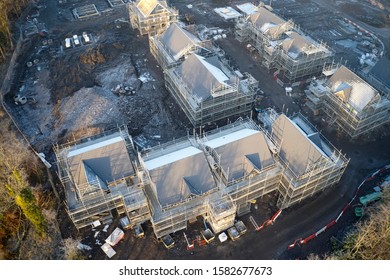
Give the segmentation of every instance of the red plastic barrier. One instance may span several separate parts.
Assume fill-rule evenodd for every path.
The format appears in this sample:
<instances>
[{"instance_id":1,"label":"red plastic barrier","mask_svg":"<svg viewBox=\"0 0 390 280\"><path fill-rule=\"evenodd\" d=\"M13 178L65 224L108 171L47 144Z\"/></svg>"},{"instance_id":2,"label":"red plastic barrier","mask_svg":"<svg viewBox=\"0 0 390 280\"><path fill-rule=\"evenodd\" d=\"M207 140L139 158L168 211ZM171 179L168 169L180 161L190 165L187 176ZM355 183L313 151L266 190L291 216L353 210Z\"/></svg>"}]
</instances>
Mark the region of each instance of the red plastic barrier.
<instances>
[{"instance_id":1,"label":"red plastic barrier","mask_svg":"<svg viewBox=\"0 0 390 280\"><path fill-rule=\"evenodd\" d=\"M299 246L299 244L302 240L303 239L299 239L295 240L292 244L288 245L288 249L292 249L293 248L298 244Z\"/></svg>"},{"instance_id":2,"label":"red plastic barrier","mask_svg":"<svg viewBox=\"0 0 390 280\"><path fill-rule=\"evenodd\" d=\"M338 221L341 217L343 213L344 212L341 212L336 219L336 222L338 222Z\"/></svg>"},{"instance_id":3,"label":"red plastic barrier","mask_svg":"<svg viewBox=\"0 0 390 280\"><path fill-rule=\"evenodd\" d=\"M328 229L334 225L336 224L336 220L334 220L332 221L326 225L326 229Z\"/></svg>"},{"instance_id":4,"label":"red plastic barrier","mask_svg":"<svg viewBox=\"0 0 390 280\"><path fill-rule=\"evenodd\" d=\"M271 221L273 222L278 218L282 211L283 210L279 210L272 216Z\"/></svg>"},{"instance_id":5,"label":"red plastic barrier","mask_svg":"<svg viewBox=\"0 0 390 280\"><path fill-rule=\"evenodd\" d=\"M313 234L308 237L300 241L301 244L305 244L309 241L315 238L316 236L316 234Z\"/></svg>"},{"instance_id":6,"label":"red plastic barrier","mask_svg":"<svg viewBox=\"0 0 390 280\"><path fill-rule=\"evenodd\" d=\"M342 212L343 214L350 205L349 203L343 208Z\"/></svg>"},{"instance_id":7,"label":"red plastic barrier","mask_svg":"<svg viewBox=\"0 0 390 280\"><path fill-rule=\"evenodd\" d=\"M371 181L375 178L371 176L371 177L366 178L365 181L366 182L367 182Z\"/></svg>"}]
</instances>

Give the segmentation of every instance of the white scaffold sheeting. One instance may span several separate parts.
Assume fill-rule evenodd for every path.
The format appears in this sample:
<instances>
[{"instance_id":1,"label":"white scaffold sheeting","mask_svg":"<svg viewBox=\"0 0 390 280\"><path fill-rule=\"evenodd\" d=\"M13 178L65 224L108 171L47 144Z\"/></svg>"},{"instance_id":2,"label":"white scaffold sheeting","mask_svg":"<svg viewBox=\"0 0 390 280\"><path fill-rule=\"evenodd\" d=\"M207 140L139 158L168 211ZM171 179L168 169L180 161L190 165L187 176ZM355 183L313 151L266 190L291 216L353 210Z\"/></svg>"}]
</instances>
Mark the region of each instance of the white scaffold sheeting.
<instances>
[{"instance_id":1,"label":"white scaffold sheeting","mask_svg":"<svg viewBox=\"0 0 390 280\"><path fill-rule=\"evenodd\" d=\"M122 239L124 238L124 233L121 229L117 227L105 241L109 244L109 245L114 246Z\"/></svg>"},{"instance_id":2,"label":"white scaffold sheeting","mask_svg":"<svg viewBox=\"0 0 390 280\"><path fill-rule=\"evenodd\" d=\"M237 5L236 5L238 9L247 15L250 15L256 13L258 10L257 6L256 6L251 3L243 3L245 4Z\"/></svg>"},{"instance_id":3,"label":"white scaffold sheeting","mask_svg":"<svg viewBox=\"0 0 390 280\"><path fill-rule=\"evenodd\" d=\"M102 245L101 248L108 257L111 258L116 254L115 250L107 243L106 243Z\"/></svg>"},{"instance_id":4,"label":"white scaffold sheeting","mask_svg":"<svg viewBox=\"0 0 390 280\"><path fill-rule=\"evenodd\" d=\"M240 13L231 7L227 6L228 7L219 8L215 8L214 11L218 14L225 19L234 19L239 17L242 16Z\"/></svg>"}]
</instances>

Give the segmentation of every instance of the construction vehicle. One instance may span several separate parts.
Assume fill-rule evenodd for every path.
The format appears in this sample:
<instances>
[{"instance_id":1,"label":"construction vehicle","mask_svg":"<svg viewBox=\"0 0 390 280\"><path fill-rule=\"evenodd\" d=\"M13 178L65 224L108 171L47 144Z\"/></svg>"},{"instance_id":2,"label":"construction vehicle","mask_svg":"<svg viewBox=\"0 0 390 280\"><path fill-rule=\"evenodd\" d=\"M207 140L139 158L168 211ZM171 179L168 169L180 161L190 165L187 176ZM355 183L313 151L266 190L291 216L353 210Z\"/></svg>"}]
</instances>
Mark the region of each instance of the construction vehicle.
<instances>
[{"instance_id":1,"label":"construction vehicle","mask_svg":"<svg viewBox=\"0 0 390 280\"><path fill-rule=\"evenodd\" d=\"M380 192L375 192L368 194L359 198L360 203L364 206L367 206L369 203L374 202L380 199L382 195L382 193Z\"/></svg>"},{"instance_id":2,"label":"construction vehicle","mask_svg":"<svg viewBox=\"0 0 390 280\"><path fill-rule=\"evenodd\" d=\"M355 207L354 209L355 215L356 217L360 217L363 216L364 212L364 208L362 207Z\"/></svg>"}]
</instances>

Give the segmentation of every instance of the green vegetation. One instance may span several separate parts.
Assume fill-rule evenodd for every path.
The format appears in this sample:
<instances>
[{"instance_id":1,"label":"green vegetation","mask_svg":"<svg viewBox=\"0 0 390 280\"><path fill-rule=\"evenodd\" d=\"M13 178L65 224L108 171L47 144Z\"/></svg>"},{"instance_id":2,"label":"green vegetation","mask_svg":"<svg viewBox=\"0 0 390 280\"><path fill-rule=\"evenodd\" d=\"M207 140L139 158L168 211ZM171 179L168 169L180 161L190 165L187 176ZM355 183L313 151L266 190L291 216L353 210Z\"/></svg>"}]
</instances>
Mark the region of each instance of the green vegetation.
<instances>
[{"instance_id":1,"label":"green vegetation","mask_svg":"<svg viewBox=\"0 0 390 280\"><path fill-rule=\"evenodd\" d=\"M30 232L30 224L33 225L38 239L45 238L45 220L41 208L46 205L47 198L45 198L39 183L43 181L41 168L42 166L32 152L28 149L26 144L19 139L12 129L9 120L0 114L0 258L8 258L16 253L25 236ZM11 256L9 250L10 244L12 244L13 251ZM37 179L40 176L39 180L31 180L31 178Z\"/></svg>"},{"instance_id":2,"label":"green vegetation","mask_svg":"<svg viewBox=\"0 0 390 280\"><path fill-rule=\"evenodd\" d=\"M26 217L34 226L38 233L42 235L43 237L45 234L45 220L43 216L40 208L38 207L37 202L30 189L26 188L24 188L20 193L20 194L15 197L15 201L16 203L21 209L23 213Z\"/></svg>"},{"instance_id":3,"label":"green vegetation","mask_svg":"<svg viewBox=\"0 0 390 280\"><path fill-rule=\"evenodd\" d=\"M390 259L390 191L387 187L383 193L382 200L372 207L369 207L367 212L368 217L359 222L354 230L348 233L345 238L343 247L340 252L337 253L339 259L368 260L386 260Z\"/></svg>"},{"instance_id":4,"label":"green vegetation","mask_svg":"<svg viewBox=\"0 0 390 280\"><path fill-rule=\"evenodd\" d=\"M329 255L322 256L323 259L332 260L336 259L345 260L390 260L390 189L386 188L382 193L382 200L373 205L365 208L365 213L363 217L352 230L347 233L342 241L332 242L333 248L334 251ZM320 259L320 257L316 255L310 255L307 259Z\"/></svg>"}]
</instances>

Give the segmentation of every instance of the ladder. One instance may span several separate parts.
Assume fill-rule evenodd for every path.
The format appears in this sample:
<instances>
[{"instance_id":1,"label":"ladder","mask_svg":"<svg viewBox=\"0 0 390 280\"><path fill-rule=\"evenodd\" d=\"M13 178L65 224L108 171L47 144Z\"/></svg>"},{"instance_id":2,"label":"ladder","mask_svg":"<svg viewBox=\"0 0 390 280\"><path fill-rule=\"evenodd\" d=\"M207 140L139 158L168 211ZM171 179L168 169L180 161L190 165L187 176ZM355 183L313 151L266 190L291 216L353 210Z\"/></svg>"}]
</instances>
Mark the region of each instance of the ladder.
<instances>
[{"instance_id":1,"label":"ladder","mask_svg":"<svg viewBox=\"0 0 390 280\"><path fill-rule=\"evenodd\" d=\"M262 228L256 223L256 222L253 217L254 216L250 216L249 219L252 224L257 232L258 231Z\"/></svg>"},{"instance_id":2,"label":"ladder","mask_svg":"<svg viewBox=\"0 0 390 280\"><path fill-rule=\"evenodd\" d=\"M187 237L184 231L183 234L187 244L187 250L191 250L194 249L194 242L190 243L189 242Z\"/></svg>"}]
</instances>

